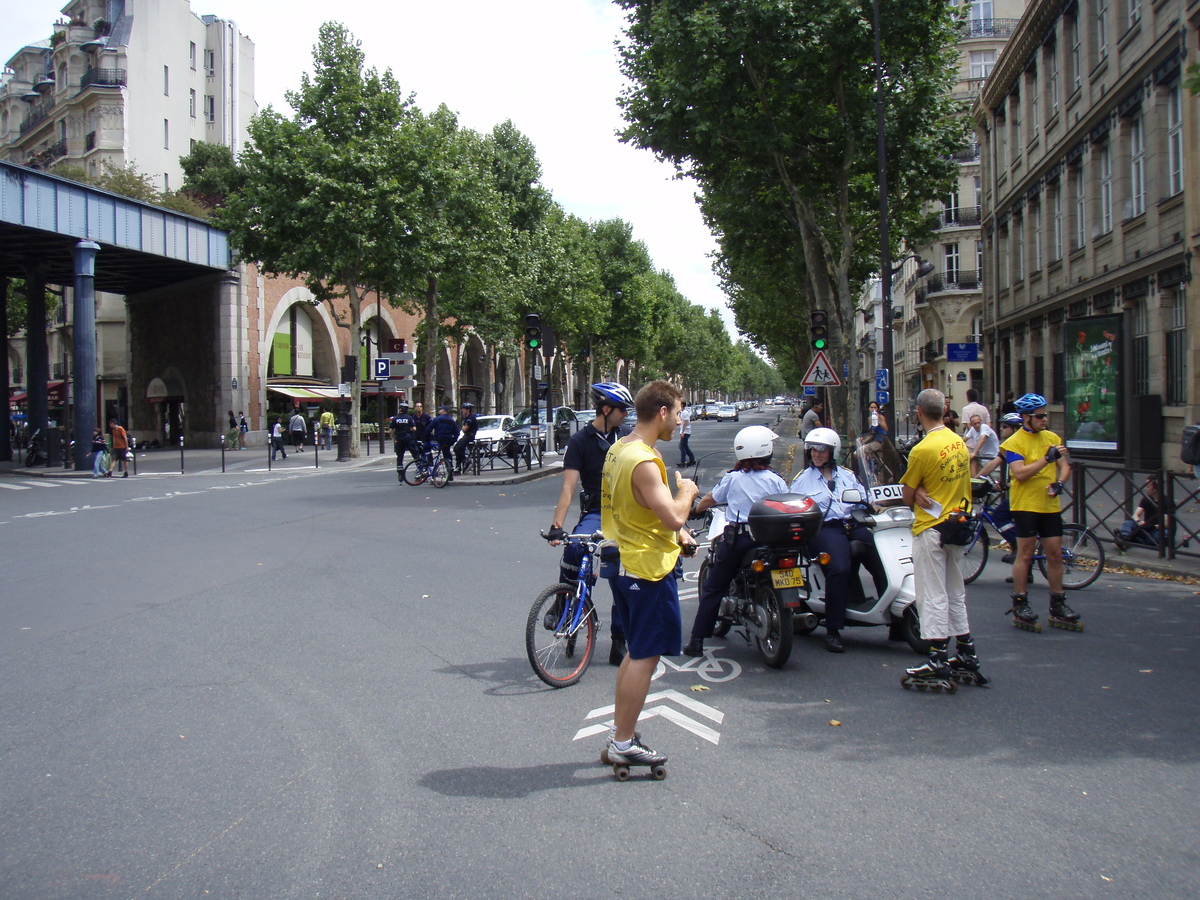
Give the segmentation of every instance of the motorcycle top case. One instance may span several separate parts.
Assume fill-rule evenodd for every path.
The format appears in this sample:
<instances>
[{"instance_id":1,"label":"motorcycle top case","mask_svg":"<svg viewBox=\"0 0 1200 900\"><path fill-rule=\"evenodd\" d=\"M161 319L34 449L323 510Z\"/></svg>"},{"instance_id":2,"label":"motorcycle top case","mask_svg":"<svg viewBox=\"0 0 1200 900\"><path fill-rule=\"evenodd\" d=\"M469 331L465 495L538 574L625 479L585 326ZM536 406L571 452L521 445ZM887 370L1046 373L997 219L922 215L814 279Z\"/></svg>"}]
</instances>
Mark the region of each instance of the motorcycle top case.
<instances>
[{"instance_id":1,"label":"motorcycle top case","mask_svg":"<svg viewBox=\"0 0 1200 900\"><path fill-rule=\"evenodd\" d=\"M812 498L801 494L782 493L765 496L754 503L748 517L748 525L751 536L756 542L777 545L797 545L812 539L820 530L823 519L820 509Z\"/></svg>"}]
</instances>

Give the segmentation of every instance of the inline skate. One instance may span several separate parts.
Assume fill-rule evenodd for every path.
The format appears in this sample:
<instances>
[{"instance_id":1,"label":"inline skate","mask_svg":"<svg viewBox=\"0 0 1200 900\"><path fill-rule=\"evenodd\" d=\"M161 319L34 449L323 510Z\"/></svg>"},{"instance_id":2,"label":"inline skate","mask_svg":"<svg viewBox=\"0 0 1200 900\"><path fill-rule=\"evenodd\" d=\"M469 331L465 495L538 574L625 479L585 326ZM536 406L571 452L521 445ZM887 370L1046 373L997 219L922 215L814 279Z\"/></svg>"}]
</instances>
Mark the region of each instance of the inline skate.
<instances>
[{"instance_id":1,"label":"inline skate","mask_svg":"<svg viewBox=\"0 0 1200 900\"><path fill-rule=\"evenodd\" d=\"M973 640L963 641L956 641L956 654L947 661L951 672L951 677L958 683L981 686L988 684L990 680L979 671L979 663L975 650L975 644Z\"/></svg>"},{"instance_id":2,"label":"inline skate","mask_svg":"<svg viewBox=\"0 0 1200 900\"><path fill-rule=\"evenodd\" d=\"M1027 594L1021 594L1013 593L1012 598L1012 607L1005 613L1013 615L1013 626L1037 633L1041 632L1041 625L1037 620L1038 618L1029 604Z\"/></svg>"},{"instance_id":3,"label":"inline skate","mask_svg":"<svg viewBox=\"0 0 1200 900\"><path fill-rule=\"evenodd\" d=\"M936 693L943 691L952 694L956 692L957 686L944 650L934 651L926 662L920 665L906 669L906 673L901 679L902 686L907 689L915 688L919 691L929 690Z\"/></svg>"},{"instance_id":4,"label":"inline skate","mask_svg":"<svg viewBox=\"0 0 1200 900\"><path fill-rule=\"evenodd\" d=\"M1084 630L1083 624L1079 621L1080 617L1078 613L1074 612L1065 602L1065 594L1051 594L1049 618L1051 626L1067 630L1080 632Z\"/></svg>"}]
</instances>

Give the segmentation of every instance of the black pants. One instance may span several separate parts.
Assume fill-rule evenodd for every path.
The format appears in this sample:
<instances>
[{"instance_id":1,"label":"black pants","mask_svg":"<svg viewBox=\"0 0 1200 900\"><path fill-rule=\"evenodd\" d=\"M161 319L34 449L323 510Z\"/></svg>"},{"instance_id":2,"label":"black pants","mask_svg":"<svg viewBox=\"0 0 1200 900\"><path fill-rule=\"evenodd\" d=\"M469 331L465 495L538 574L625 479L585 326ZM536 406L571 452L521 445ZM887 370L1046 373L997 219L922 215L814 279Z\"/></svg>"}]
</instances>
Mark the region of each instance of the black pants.
<instances>
[{"instance_id":1,"label":"black pants","mask_svg":"<svg viewBox=\"0 0 1200 900\"><path fill-rule=\"evenodd\" d=\"M853 539L873 545L873 537L870 529L863 525L851 525L848 530L842 523L825 524L809 544L814 556L823 552L829 554L830 562L822 567L825 578L825 626L827 632L840 631L845 625L845 614L852 571L850 543Z\"/></svg>"},{"instance_id":2,"label":"black pants","mask_svg":"<svg viewBox=\"0 0 1200 900\"><path fill-rule=\"evenodd\" d=\"M404 460L406 452L415 460L418 458L419 452L418 448L411 438L397 438L394 444L397 457L397 469L403 469L404 465Z\"/></svg>"},{"instance_id":3,"label":"black pants","mask_svg":"<svg viewBox=\"0 0 1200 900\"><path fill-rule=\"evenodd\" d=\"M463 435L457 441L454 445L454 455L460 474L465 474L466 460L468 450L475 440L471 436Z\"/></svg>"},{"instance_id":4,"label":"black pants","mask_svg":"<svg viewBox=\"0 0 1200 900\"><path fill-rule=\"evenodd\" d=\"M703 639L712 636L719 613L721 599L727 594L730 585L738 570L740 562L755 543L747 532L736 533L730 528L718 545L707 579L701 587L697 611L692 629L692 639Z\"/></svg>"}]
</instances>

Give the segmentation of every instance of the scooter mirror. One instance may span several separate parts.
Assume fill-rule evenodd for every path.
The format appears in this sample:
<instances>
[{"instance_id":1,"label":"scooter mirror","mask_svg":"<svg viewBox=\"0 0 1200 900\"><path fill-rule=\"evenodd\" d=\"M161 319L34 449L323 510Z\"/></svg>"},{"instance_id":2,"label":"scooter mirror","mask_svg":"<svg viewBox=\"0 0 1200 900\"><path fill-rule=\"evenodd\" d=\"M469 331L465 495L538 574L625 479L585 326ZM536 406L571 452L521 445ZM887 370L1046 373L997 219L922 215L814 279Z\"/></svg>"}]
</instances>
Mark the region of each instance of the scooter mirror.
<instances>
[{"instance_id":1,"label":"scooter mirror","mask_svg":"<svg viewBox=\"0 0 1200 900\"><path fill-rule=\"evenodd\" d=\"M856 489L846 489L841 496L841 502L848 504L859 504L865 502L865 501L861 493Z\"/></svg>"}]
</instances>

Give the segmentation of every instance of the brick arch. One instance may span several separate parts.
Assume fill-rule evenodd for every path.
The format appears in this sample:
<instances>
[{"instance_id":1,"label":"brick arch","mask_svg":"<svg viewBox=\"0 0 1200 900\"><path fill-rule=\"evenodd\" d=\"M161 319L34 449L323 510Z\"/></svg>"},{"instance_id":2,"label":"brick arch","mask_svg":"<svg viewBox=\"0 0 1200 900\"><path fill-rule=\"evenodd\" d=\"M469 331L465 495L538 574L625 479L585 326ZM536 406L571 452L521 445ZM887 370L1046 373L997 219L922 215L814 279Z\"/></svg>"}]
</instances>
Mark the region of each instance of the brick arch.
<instances>
[{"instance_id":1,"label":"brick arch","mask_svg":"<svg viewBox=\"0 0 1200 900\"><path fill-rule=\"evenodd\" d=\"M260 340L260 384L266 385L273 338L280 324L293 306L299 305L314 324L313 368L315 377L328 379L333 385L339 381L340 355L338 336L338 326L325 303L313 304L313 294L304 286L296 286L287 291L277 303Z\"/></svg>"}]
</instances>

